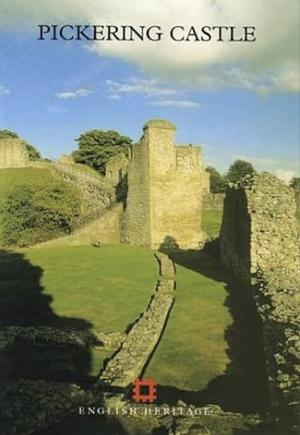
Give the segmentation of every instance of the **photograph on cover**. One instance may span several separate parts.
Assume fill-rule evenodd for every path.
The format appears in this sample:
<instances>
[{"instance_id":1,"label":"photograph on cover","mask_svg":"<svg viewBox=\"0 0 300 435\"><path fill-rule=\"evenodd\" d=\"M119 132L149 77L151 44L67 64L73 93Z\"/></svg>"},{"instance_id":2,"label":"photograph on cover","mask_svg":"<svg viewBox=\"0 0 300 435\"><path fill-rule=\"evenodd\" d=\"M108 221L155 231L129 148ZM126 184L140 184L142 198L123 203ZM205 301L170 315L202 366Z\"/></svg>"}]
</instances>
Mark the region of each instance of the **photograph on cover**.
<instances>
[{"instance_id":1,"label":"photograph on cover","mask_svg":"<svg viewBox=\"0 0 300 435\"><path fill-rule=\"evenodd\" d=\"M299 391L300 187L300 4L298 0L14 0L0 1L0 435L299 435L300 395Z\"/></svg>"}]
</instances>

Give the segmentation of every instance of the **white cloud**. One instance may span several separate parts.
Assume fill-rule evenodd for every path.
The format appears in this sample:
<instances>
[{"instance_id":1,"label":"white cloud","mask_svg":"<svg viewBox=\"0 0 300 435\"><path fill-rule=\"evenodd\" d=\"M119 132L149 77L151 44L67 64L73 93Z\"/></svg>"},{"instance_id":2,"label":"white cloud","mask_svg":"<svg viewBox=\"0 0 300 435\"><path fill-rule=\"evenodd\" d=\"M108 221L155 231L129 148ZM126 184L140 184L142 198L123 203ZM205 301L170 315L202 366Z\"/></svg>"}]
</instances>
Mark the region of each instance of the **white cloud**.
<instances>
[{"instance_id":1,"label":"white cloud","mask_svg":"<svg viewBox=\"0 0 300 435\"><path fill-rule=\"evenodd\" d=\"M81 88L73 91L62 91L55 94L55 96L61 99L72 99L82 97L86 97L93 93L92 90L85 88Z\"/></svg>"},{"instance_id":2,"label":"white cloud","mask_svg":"<svg viewBox=\"0 0 300 435\"><path fill-rule=\"evenodd\" d=\"M137 94L150 97L163 97L177 94L179 92L171 88L165 87L157 83L158 82L154 80L148 80L132 78L128 80L123 82L117 82L110 80L106 80L106 84L108 89L108 92L114 96L129 95L137 95Z\"/></svg>"},{"instance_id":3,"label":"white cloud","mask_svg":"<svg viewBox=\"0 0 300 435\"><path fill-rule=\"evenodd\" d=\"M286 184L289 184L290 180L295 176L295 172L292 170L288 170L277 168L279 169L274 170L273 173Z\"/></svg>"},{"instance_id":4,"label":"white cloud","mask_svg":"<svg viewBox=\"0 0 300 435\"><path fill-rule=\"evenodd\" d=\"M200 104L196 102L184 99L175 98L183 93L170 87L166 87L154 80L150 80L131 78L122 82L118 82L110 80L106 80L106 84L109 95L109 98L118 100L123 96L130 96L137 95L146 98L154 98L156 99L149 102L150 105L162 107L171 107L187 109L190 108L195 108L200 106Z\"/></svg>"},{"instance_id":5,"label":"white cloud","mask_svg":"<svg viewBox=\"0 0 300 435\"><path fill-rule=\"evenodd\" d=\"M230 87L245 88L263 94L276 91L284 91L295 92L300 90L299 63L300 19L299 0L171 0L152 0L148 2L137 0L127 0L125 5L122 0L52 0L51 2L31 0L11 0L1 7L0 20L6 25L17 25L22 23L22 29L29 21L35 32L34 25L41 23L59 23L66 22L99 24L134 25L134 26L159 24L166 33L170 27L180 24L188 29L191 25L198 29L204 25L217 25L256 26L257 39L256 43L184 42L173 42L167 37L161 42L124 42L106 41L86 44L99 56L112 56L134 63L154 77L201 89L214 89Z\"/></svg>"},{"instance_id":6,"label":"white cloud","mask_svg":"<svg viewBox=\"0 0 300 435\"><path fill-rule=\"evenodd\" d=\"M187 109L191 108L195 108L200 107L200 104L196 102L187 100L159 100L157 101L153 101L149 104L156 106L165 107L171 107Z\"/></svg>"},{"instance_id":7,"label":"white cloud","mask_svg":"<svg viewBox=\"0 0 300 435\"><path fill-rule=\"evenodd\" d=\"M11 90L5 86L0 86L0 96L3 95L9 95L11 92Z\"/></svg>"}]
</instances>

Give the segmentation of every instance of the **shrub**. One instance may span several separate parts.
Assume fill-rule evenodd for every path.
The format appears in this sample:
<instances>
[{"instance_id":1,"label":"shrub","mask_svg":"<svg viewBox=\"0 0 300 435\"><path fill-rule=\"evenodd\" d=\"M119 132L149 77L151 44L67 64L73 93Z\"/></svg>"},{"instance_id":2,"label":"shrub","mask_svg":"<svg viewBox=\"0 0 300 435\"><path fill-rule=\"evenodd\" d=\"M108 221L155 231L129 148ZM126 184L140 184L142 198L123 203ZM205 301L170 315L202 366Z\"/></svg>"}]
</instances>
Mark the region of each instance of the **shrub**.
<instances>
[{"instance_id":1,"label":"shrub","mask_svg":"<svg viewBox=\"0 0 300 435\"><path fill-rule=\"evenodd\" d=\"M44 186L16 185L7 194L2 205L3 227L3 241L6 246L14 245L21 246L28 246L48 239L56 235L62 235L71 231L80 215L80 196L76 189L63 182L53 181Z\"/></svg>"}]
</instances>

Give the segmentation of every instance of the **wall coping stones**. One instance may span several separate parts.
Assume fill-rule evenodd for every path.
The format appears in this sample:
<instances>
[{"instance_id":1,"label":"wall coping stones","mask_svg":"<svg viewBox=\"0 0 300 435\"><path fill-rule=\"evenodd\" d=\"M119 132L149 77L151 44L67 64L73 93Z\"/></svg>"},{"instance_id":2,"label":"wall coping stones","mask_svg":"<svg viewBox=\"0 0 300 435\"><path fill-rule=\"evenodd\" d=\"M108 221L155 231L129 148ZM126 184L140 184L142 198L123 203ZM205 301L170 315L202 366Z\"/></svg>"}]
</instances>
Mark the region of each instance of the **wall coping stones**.
<instances>
[{"instance_id":1,"label":"wall coping stones","mask_svg":"<svg viewBox=\"0 0 300 435\"><path fill-rule=\"evenodd\" d=\"M152 119L145 124L143 128L145 130L149 128L154 128L169 129L176 130L176 126L172 123L170 121L158 119Z\"/></svg>"}]
</instances>

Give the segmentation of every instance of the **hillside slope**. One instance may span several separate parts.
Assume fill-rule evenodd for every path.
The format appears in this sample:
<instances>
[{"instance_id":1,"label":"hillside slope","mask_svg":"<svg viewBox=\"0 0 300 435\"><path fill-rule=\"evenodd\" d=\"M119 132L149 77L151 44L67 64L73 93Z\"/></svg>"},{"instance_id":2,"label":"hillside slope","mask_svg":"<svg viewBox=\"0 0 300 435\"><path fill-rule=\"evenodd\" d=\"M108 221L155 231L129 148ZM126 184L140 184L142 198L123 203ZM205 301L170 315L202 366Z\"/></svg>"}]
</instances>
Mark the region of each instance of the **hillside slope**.
<instances>
[{"instance_id":1,"label":"hillside slope","mask_svg":"<svg viewBox=\"0 0 300 435\"><path fill-rule=\"evenodd\" d=\"M19 168L1 169L0 172L0 247L2 244L2 237L3 223L1 211L4 200L6 196L15 186L20 185L26 185L37 189L48 184L54 180L61 181L61 177L49 169L45 168L40 168L29 167L25 168Z\"/></svg>"}]
</instances>

